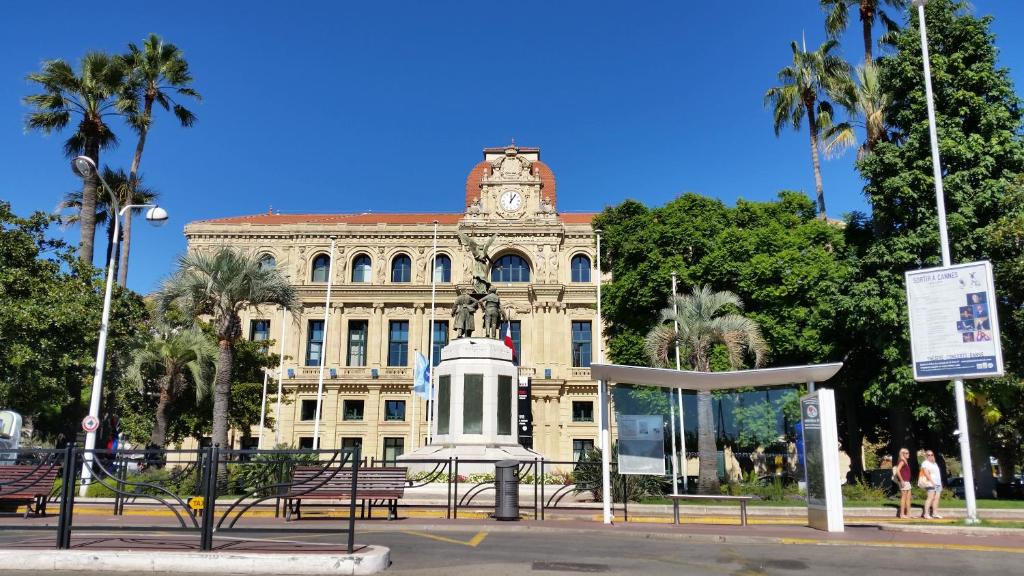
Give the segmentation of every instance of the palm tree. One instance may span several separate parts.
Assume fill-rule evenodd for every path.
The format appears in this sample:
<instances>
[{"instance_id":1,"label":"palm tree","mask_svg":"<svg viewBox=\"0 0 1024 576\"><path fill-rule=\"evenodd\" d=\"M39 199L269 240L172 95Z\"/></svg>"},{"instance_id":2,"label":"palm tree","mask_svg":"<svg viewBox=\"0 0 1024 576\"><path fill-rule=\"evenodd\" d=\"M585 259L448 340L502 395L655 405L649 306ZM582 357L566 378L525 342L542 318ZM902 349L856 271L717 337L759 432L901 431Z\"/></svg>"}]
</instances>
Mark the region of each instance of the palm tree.
<instances>
[{"instance_id":1,"label":"palm tree","mask_svg":"<svg viewBox=\"0 0 1024 576\"><path fill-rule=\"evenodd\" d=\"M179 258L177 271L165 281L157 297L159 309L164 310L175 304L187 316L197 319L203 316L212 317L219 348L214 390L213 425L212 439L214 443L227 448L228 414L233 365L233 344L241 335L240 311L247 308L257 308L265 304L293 308L295 300L295 290L277 269L264 268L255 256L225 247L212 253L192 252Z\"/></svg>"},{"instance_id":2,"label":"palm tree","mask_svg":"<svg viewBox=\"0 0 1024 576\"><path fill-rule=\"evenodd\" d=\"M151 34L144 40L142 50L133 43L129 43L129 53L120 58L132 78L133 94L136 112L128 120L138 134L138 140L129 172L129 177L134 187L138 185L137 177L143 151L152 122L152 113L154 101L166 110L172 110L182 127L191 127L196 118L194 114L175 100L172 94L201 99L200 94L188 86L193 80L182 53L175 45L166 43L157 35ZM120 254L118 282L122 285L126 283L131 242L131 213L125 217L122 250Z\"/></svg>"},{"instance_id":3,"label":"palm tree","mask_svg":"<svg viewBox=\"0 0 1024 576\"><path fill-rule=\"evenodd\" d=\"M64 129L74 117L79 118L77 129L64 143L64 152L67 157L82 155L90 157L96 166L100 165L100 151L115 146L118 140L106 121L111 117L133 113L133 100L124 97L126 87L124 69L116 60L101 52L90 52L83 57L80 64L81 73L77 75L68 63L61 59L44 62L41 72L27 75L28 80L41 86L42 92L24 97L24 102L34 109L26 116L26 128L47 134ZM80 258L91 265L93 257L98 178L94 173L83 181L80 215L81 238Z\"/></svg>"},{"instance_id":4,"label":"palm tree","mask_svg":"<svg viewBox=\"0 0 1024 576\"><path fill-rule=\"evenodd\" d=\"M755 321L740 314L725 312L730 307L743 310L742 300L734 293L727 291L714 291L708 286L694 287L691 293L669 298L669 306L661 310L661 322L650 331L646 338L646 351L652 363L657 366L668 366L670 355L678 349L681 360L695 371L710 371L711 354L716 346L724 346L731 368L738 369L748 354L753 355L755 366L763 365L768 348ZM698 409L698 445L700 465L698 489L701 494L719 494L719 486L711 392L702 391L697 393ZM678 331L673 325L678 322Z\"/></svg>"},{"instance_id":5,"label":"palm tree","mask_svg":"<svg viewBox=\"0 0 1024 576\"><path fill-rule=\"evenodd\" d=\"M158 322L153 331L151 338L137 354L127 373L128 380L142 388L145 373L158 372L157 382L159 393L154 425L149 443L161 448L165 445L168 425L169 407L187 387L186 373L190 376L195 389L197 403L207 395L217 353L217 347L207 335L198 330L174 328L163 322Z\"/></svg>"},{"instance_id":6,"label":"palm tree","mask_svg":"<svg viewBox=\"0 0 1024 576\"><path fill-rule=\"evenodd\" d=\"M858 150L858 159L871 152L878 142L891 140L887 130L886 119L892 101L891 97L882 87L879 81L877 65L871 63L858 67L856 71L856 82L850 81L834 92L834 99L848 111L854 120L836 124L824 132L824 150L827 158L840 153L856 144L855 126L865 129L866 138Z\"/></svg>"},{"instance_id":7,"label":"palm tree","mask_svg":"<svg viewBox=\"0 0 1024 576\"><path fill-rule=\"evenodd\" d=\"M793 63L779 71L778 76L781 85L769 89L764 96L765 106L773 109L775 135L779 135L783 126L790 123L795 130L800 130L803 118L807 117L810 140L812 163L815 181L819 217L824 220L826 212L818 151L820 131L831 128L833 112L831 104L822 98L833 91L841 90L844 83L849 83L849 65L832 52L839 44L833 40L826 40L816 51L808 52L794 41L791 45L793 56Z\"/></svg>"},{"instance_id":8,"label":"palm tree","mask_svg":"<svg viewBox=\"0 0 1024 576\"><path fill-rule=\"evenodd\" d=\"M142 184L143 178L140 174L136 180L134 193L129 185L129 178L123 169L112 169L108 166L103 167L103 178L115 193L120 206L152 204L159 198L159 192ZM110 216L110 198L106 193L98 197L95 206L95 220L97 225L106 225L108 243L105 262L109 262L111 253L114 248L114 221ZM67 194L54 210L59 213L69 211L69 214L60 216L61 226L66 228L80 221L80 213L82 205L82 190L77 190ZM121 238L118 239L117 250L121 251L121 243L126 237L122 228ZM133 208L125 214L141 213L144 208ZM119 263L115 260L115 272Z\"/></svg>"},{"instance_id":9,"label":"palm tree","mask_svg":"<svg viewBox=\"0 0 1024 576\"><path fill-rule=\"evenodd\" d=\"M885 4L899 9L906 8L907 0L820 0L820 6L826 13L825 28L830 39L837 39L840 34L845 31L849 23L849 12L851 8L857 7L862 27L862 34L864 46L864 65L873 64L873 26L876 19L880 20L889 32L899 29L897 23L893 20L880 8Z\"/></svg>"}]
</instances>

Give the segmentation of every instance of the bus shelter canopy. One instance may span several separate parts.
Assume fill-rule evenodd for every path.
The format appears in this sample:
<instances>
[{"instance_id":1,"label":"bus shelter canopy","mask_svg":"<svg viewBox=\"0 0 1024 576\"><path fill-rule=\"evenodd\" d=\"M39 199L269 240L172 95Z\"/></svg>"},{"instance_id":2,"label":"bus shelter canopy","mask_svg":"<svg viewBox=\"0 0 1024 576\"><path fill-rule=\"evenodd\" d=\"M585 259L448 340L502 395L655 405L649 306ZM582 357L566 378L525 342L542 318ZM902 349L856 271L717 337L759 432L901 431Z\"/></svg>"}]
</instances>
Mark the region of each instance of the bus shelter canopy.
<instances>
[{"instance_id":1,"label":"bus shelter canopy","mask_svg":"<svg viewBox=\"0 0 1024 576\"><path fill-rule=\"evenodd\" d=\"M718 372L684 371L666 368L641 367L611 364L591 364L591 375L593 379L612 383L653 386L675 389L697 391L709 391L740 388L777 386L794 384L818 383L827 381L837 373L843 364L837 363Z\"/></svg>"}]
</instances>

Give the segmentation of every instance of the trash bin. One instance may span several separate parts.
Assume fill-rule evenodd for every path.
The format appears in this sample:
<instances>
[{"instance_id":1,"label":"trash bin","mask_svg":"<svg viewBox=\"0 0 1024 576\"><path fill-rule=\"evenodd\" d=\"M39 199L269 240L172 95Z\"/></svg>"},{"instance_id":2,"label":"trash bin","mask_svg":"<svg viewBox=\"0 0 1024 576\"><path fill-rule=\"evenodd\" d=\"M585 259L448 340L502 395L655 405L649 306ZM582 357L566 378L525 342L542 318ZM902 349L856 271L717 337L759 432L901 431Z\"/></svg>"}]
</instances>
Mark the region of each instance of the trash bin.
<instances>
[{"instance_id":1,"label":"trash bin","mask_svg":"<svg viewBox=\"0 0 1024 576\"><path fill-rule=\"evenodd\" d=\"M520 461L514 460L503 460L495 463L495 507L494 518L498 520L519 520L519 483L517 474Z\"/></svg>"}]
</instances>

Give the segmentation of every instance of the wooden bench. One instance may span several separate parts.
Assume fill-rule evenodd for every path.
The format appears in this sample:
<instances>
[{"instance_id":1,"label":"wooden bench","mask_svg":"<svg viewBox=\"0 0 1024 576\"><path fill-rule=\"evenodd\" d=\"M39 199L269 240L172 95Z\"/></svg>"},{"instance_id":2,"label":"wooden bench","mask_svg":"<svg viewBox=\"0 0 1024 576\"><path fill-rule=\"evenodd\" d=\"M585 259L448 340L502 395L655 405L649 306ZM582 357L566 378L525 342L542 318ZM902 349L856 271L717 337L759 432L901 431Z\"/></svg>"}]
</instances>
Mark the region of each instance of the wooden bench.
<instances>
[{"instance_id":1,"label":"wooden bench","mask_svg":"<svg viewBox=\"0 0 1024 576\"><path fill-rule=\"evenodd\" d=\"M738 502L740 506L740 517L742 526L747 526L748 522L747 505L748 501L759 498L755 496L710 495L669 495L665 497L672 499L674 524L680 524L680 500L714 500Z\"/></svg>"},{"instance_id":2,"label":"wooden bench","mask_svg":"<svg viewBox=\"0 0 1024 576\"><path fill-rule=\"evenodd\" d=\"M368 501L371 517L375 501L383 501L387 503L389 520L397 517L397 501L403 497L406 484L407 467L360 467L356 479L356 493L352 495L352 468L325 468L318 466L297 466L293 472L292 483L285 497L285 519L290 522L292 514L301 520L301 504L303 500L339 500L343 501L358 500L362 502L361 516L365 516Z\"/></svg>"},{"instance_id":3,"label":"wooden bench","mask_svg":"<svg viewBox=\"0 0 1024 576\"><path fill-rule=\"evenodd\" d=\"M28 517L30 512L37 516L46 516L46 503L58 474L58 466L49 463L40 465L0 465L0 501L24 502L26 506L24 517Z\"/></svg>"}]
</instances>

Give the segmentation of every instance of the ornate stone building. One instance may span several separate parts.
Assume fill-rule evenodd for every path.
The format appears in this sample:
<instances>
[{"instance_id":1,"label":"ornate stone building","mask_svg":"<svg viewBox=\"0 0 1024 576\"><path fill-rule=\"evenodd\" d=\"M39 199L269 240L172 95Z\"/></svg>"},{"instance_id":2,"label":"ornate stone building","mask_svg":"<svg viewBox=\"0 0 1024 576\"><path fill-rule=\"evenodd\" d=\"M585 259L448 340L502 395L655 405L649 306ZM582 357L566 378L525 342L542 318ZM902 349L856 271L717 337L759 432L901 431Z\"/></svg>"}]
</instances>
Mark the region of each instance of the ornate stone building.
<instances>
[{"instance_id":1,"label":"ornate stone building","mask_svg":"<svg viewBox=\"0 0 1024 576\"><path fill-rule=\"evenodd\" d=\"M291 401L281 407L280 435L282 442L300 446L312 445L320 355L325 354L324 396L320 434L321 448L361 445L365 456L390 459L426 442L427 425L425 402L411 393L416 350L429 357L432 274L436 281L434 363L451 336L451 307L458 288L470 286L474 260L459 240L460 233L484 243L493 235L491 280L499 292L517 348L521 382L530 379L533 429L532 447L552 459L569 460L596 440L596 386L588 368L597 348L595 242L591 213L558 213L555 177L540 159L540 149L511 146L484 149L484 158L468 173L464 213L266 214L196 221L184 228L190 251L229 245L259 254L266 266L277 266L296 286L301 306L285 318L282 309L247 310L242 316L245 337L274 339L279 346L284 325L284 386ZM323 326L331 237L336 239L329 325ZM437 262L431 262L435 221L437 225ZM272 445L275 431L266 431L263 445Z\"/></svg>"}]
</instances>

